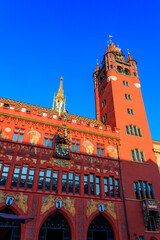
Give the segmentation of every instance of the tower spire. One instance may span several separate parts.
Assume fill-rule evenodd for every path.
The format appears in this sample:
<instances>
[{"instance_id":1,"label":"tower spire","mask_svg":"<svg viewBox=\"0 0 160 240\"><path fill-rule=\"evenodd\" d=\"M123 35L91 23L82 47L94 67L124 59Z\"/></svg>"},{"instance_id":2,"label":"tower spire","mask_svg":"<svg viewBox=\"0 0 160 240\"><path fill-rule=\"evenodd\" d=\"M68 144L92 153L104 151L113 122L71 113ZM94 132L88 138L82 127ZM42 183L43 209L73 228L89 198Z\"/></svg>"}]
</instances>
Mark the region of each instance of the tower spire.
<instances>
[{"instance_id":1,"label":"tower spire","mask_svg":"<svg viewBox=\"0 0 160 240\"><path fill-rule=\"evenodd\" d=\"M66 97L64 98L63 82L63 77L61 77L60 80L60 84L57 94L57 95L56 97L54 93L54 97L52 109L56 110L57 111L58 111L60 117L61 115L62 114L60 113L65 112Z\"/></svg>"}]
</instances>

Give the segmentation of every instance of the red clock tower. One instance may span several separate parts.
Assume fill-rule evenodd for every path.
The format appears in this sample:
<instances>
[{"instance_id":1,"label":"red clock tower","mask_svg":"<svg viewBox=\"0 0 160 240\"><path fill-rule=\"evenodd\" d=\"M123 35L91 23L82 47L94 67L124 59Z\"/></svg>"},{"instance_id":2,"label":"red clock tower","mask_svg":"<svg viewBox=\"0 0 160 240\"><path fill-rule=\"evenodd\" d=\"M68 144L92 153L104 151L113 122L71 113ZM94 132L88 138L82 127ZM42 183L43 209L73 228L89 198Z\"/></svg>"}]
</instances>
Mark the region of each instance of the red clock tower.
<instances>
[{"instance_id":1,"label":"red clock tower","mask_svg":"<svg viewBox=\"0 0 160 240\"><path fill-rule=\"evenodd\" d=\"M124 186L127 217L128 222L130 239L134 239L134 237L139 236L139 239L151 239L153 235L157 240L158 222L158 202L160 198L160 178L156 161L155 155L153 151L153 146L145 110L141 91L141 87L137 69L137 64L128 51L127 62L122 54L121 49L112 42L107 48L107 49L102 62L102 68L97 64L94 74L95 97L96 107L96 118L101 121L106 125L110 125L113 129L116 127L120 129L121 146L119 148L122 170L122 174Z\"/></svg>"}]
</instances>

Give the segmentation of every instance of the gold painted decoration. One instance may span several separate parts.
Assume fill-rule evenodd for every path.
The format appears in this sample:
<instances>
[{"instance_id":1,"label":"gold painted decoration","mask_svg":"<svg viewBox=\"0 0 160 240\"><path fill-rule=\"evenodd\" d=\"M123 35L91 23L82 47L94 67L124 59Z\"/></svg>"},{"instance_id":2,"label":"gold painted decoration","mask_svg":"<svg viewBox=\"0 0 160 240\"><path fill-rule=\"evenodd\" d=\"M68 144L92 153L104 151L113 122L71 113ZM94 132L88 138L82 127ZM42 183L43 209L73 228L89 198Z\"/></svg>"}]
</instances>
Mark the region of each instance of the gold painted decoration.
<instances>
[{"instance_id":1,"label":"gold painted decoration","mask_svg":"<svg viewBox=\"0 0 160 240\"><path fill-rule=\"evenodd\" d=\"M23 193L18 193L20 194L16 194L15 201L15 203L18 207L19 208L25 213L27 212L28 208L27 202L28 198L28 196L27 195L23 195Z\"/></svg>"},{"instance_id":2,"label":"gold painted decoration","mask_svg":"<svg viewBox=\"0 0 160 240\"><path fill-rule=\"evenodd\" d=\"M58 198L53 197L50 195L47 197L43 197L41 210L41 214L45 213L47 211L52 207L56 205L56 201L60 200L62 201L62 205L67 211L71 213L72 216L75 216L75 210L74 203L74 199L70 199L69 197L63 199L62 197L56 197Z\"/></svg>"},{"instance_id":3,"label":"gold painted decoration","mask_svg":"<svg viewBox=\"0 0 160 240\"><path fill-rule=\"evenodd\" d=\"M22 192L17 194L11 193L13 192L8 193L0 191L0 203L4 202L6 201L6 197L13 197L14 199L14 201L13 201L17 206L20 209L25 213L27 213L28 207L28 195L24 195Z\"/></svg>"},{"instance_id":4,"label":"gold painted decoration","mask_svg":"<svg viewBox=\"0 0 160 240\"><path fill-rule=\"evenodd\" d=\"M47 197L43 197L41 210L41 214L42 214L47 211L53 206L55 205L55 198L50 195L46 198Z\"/></svg>"},{"instance_id":5,"label":"gold painted decoration","mask_svg":"<svg viewBox=\"0 0 160 240\"><path fill-rule=\"evenodd\" d=\"M57 165L55 166L62 167L66 167L70 168L71 166L71 161L58 159L56 158L51 158L52 166Z\"/></svg>"},{"instance_id":6,"label":"gold painted decoration","mask_svg":"<svg viewBox=\"0 0 160 240\"><path fill-rule=\"evenodd\" d=\"M103 204L104 208L104 210L108 212L114 219L116 219L115 204L110 201L106 202L103 202L93 201L93 199L89 200L87 202L87 214L86 214L88 218L92 213L93 213L98 210L98 206L99 204Z\"/></svg>"},{"instance_id":7,"label":"gold painted decoration","mask_svg":"<svg viewBox=\"0 0 160 240\"><path fill-rule=\"evenodd\" d=\"M70 199L68 196L67 198L63 200L63 207L73 215L71 216L75 216L75 210L74 203L74 199Z\"/></svg>"},{"instance_id":8,"label":"gold painted decoration","mask_svg":"<svg viewBox=\"0 0 160 240\"><path fill-rule=\"evenodd\" d=\"M92 154L94 149L94 145L89 141L87 140L83 142L83 146L85 147L87 155L88 154Z\"/></svg>"},{"instance_id":9,"label":"gold painted decoration","mask_svg":"<svg viewBox=\"0 0 160 240\"><path fill-rule=\"evenodd\" d=\"M1 191L0 192L0 203L4 202L5 200L5 193Z\"/></svg>"},{"instance_id":10,"label":"gold painted decoration","mask_svg":"<svg viewBox=\"0 0 160 240\"><path fill-rule=\"evenodd\" d=\"M88 217L98 209L97 202L93 201L93 199L89 200L87 202L87 217Z\"/></svg>"}]
</instances>

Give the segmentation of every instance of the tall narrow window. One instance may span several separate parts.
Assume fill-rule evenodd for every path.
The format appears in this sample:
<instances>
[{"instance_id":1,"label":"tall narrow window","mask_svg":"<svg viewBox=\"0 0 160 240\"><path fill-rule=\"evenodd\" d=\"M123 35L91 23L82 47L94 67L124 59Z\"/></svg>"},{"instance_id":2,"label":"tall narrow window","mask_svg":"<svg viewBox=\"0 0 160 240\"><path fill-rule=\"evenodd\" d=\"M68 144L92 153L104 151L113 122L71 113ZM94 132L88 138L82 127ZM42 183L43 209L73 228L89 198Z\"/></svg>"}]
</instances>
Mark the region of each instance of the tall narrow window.
<instances>
[{"instance_id":1,"label":"tall narrow window","mask_svg":"<svg viewBox=\"0 0 160 240\"><path fill-rule=\"evenodd\" d=\"M113 181L113 177L109 177L110 189L111 197L114 197L114 190Z\"/></svg>"},{"instance_id":2,"label":"tall narrow window","mask_svg":"<svg viewBox=\"0 0 160 240\"><path fill-rule=\"evenodd\" d=\"M141 198L142 200L144 197L143 190L142 181L139 181L138 183L139 191Z\"/></svg>"},{"instance_id":3,"label":"tall narrow window","mask_svg":"<svg viewBox=\"0 0 160 240\"><path fill-rule=\"evenodd\" d=\"M67 190L67 173L63 173L62 176L62 192L65 192L66 194Z\"/></svg>"},{"instance_id":4,"label":"tall narrow window","mask_svg":"<svg viewBox=\"0 0 160 240\"><path fill-rule=\"evenodd\" d=\"M129 126L130 134L133 135L132 125Z\"/></svg>"},{"instance_id":5,"label":"tall narrow window","mask_svg":"<svg viewBox=\"0 0 160 240\"><path fill-rule=\"evenodd\" d=\"M84 194L88 195L88 175L84 175Z\"/></svg>"},{"instance_id":6,"label":"tall narrow window","mask_svg":"<svg viewBox=\"0 0 160 240\"><path fill-rule=\"evenodd\" d=\"M45 188L46 191L50 191L51 175L51 169L47 169L46 175Z\"/></svg>"},{"instance_id":7,"label":"tall narrow window","mask_svg":"<svg viewBox=\"0 0 160 240\"><path fill-rule=\"evenodd\" d=\"M154 189L152 184L150 184L148 185L149 191L149 193L151 197L151 199L154 199L155 198Z\"/></svg>"},{"instance_id":8,"label":"tall narrow window","mask_svg":"<svg viewBox=\"0 0 160 240\"><path fill-rule=\"evenodd\" d=\"M99 196L100 196L100 177L96 177L96 195Z\"/></svg>"},{"instance_id":9,"label":"tall narrow window","mask_svg":"<svg viewBox=\"0 0 160 240\"><path fill-rule=\"evenodd\" d=\"M143 186L144 196L147 198L149 198L148 190L148 186L147 182L143 182Z\"/></svg>"},{"instance_id":10,"label":"tall narrow window","mask_svg":"<svg viewBox=\"0 0 160 240\"><path fill-rule=\"evenodd\" d=\"M90 174L90 194L93 195L94 195L94 174Z\"/></svg>"},{"instance_id":11,"label":"tall narrow window","mask_svg":"<svg viewBox=\"0 0 160 240\"><path fill-rule=\"evenodd\" d=\"M137 133L137 127L135 126L133 126L134 134L135 136L139 135Z\"/></svg>"},{"instance_id":12,"label":"tall narrow window","mask_svg":"<svg viewBox=\"0 0 160 240\"><path fill-rule=\"evenodd\" d=\"M40 170L39 175L38 188L38 190L42 190L43 189L44 175L45 171L44 170Z\"/></svg>"},{"instance_id":13,"label":"tall narrow window","mask_svg":"<svg viewBox=\"0 0 160 240\"><path fill-rule=\"evenodd\" d=\"M136 199L137 199L141 198L139 196L138 183L136 182L134 182L134 189L136 197Z\"/></svg>"},{"instance_id":14,"label":"tall narrow window","mask_svg":"<svg viewBox=\"0 0 160 240\"><path fill-rule=\"evenodd\" d=\"M130 134L129 129L128 125L127 127L126 125L126 133L129 134Z\"/></svg>"},{"instance_id":15,"label":"tall narrow window","mask_svg":"<svg viewBox=\"0 0 160 240\"><path fill-rule=\"evenodd\" d=\"M73 193L73 173L71 171L69 174L69 193Z\"/></svg>"},{"instance_id":16,"label":"tall narrow window","mask_svg":"<svg viewBox=\"0 0 160 240\"><path fill-rule=\"evenodd\" d=\"M144 152L140 152L140 156L141 162L144 162Z\"/></svg>"},{"instance_id":17,"label":"tall narrow window","mask_svg":"<svg viewBox=\"0 0 160 240\"><path fill-rule=\"evenodd\" d=\"M80 178L79 180L79 175L75 175L75 194L79 194L79 182Z\"/></svg>"},{"instance_id":18,"label":"tall narrow window","mask_svg":"<svg viewBox=\"0 0 160 240\"><path fill-rule=\"evenodd\" d=\"M139 137L142 137L141 129L139 127L138 129L138 133Z\"/></svg>"},{"instance_id":19,"label":"tall narrow window","mask_svg":"<svg viewBox=\"0 0 160 240\"><path fill-rule=\"evenodd\" d=\"M12 186L13 187L17 187L19 176L20 171L20 167L15 167L13 176L12 181L11 187Z\"/></svg>"},{"instance_id":20,"label":"tall narrow window","mask_svg":"<svg viewBox=\"0 0 160 240\"><path fill-rule=\"evenodd\" d=\"M105 197L109 197L108 184L108 178L104 178L104 189Z\"/></svg>"},{"instance_id":21,"label":"tall narrow window","mask_svg":"<svg viewBox=\"0 0 160 240\"><path fill-rule=\"evenodd\" d=\"M34 178L35 169L30 169L29 172L27 185L27 189L32 189Z\"/></svg>"},{"instance_id":22,"label":"tall narrow window","mask_svg":"<svg viewBox=\"0 0 160 240\"><path fill-rule=\"evenodd\" d=\"M56 191L57 190L58 176L58 172L54 172L53 175L52 189L52 191Z\"/></svg>"},{"instance_id":23,"label":"tall narrow window","mask_svg":"<svg viewBox=\"0 0 160 240\"><path fill-rule=\"evenodd\" d=\"M24 188L25 186L26 179L27 175L28 167L26 166L25 165L22 169L21 177L20 181L19 188Z\"/></svg>"},{"instance_id":24,"label":"tall narrow window","mask_svg":"<svg viewBox=\"0 0 160 240\"><path fill-rule=\"evenodd\" d=\"M0 172L2 168L2 162L0 162Z\"/></svg>"},{"instance_id":25,"label":"tall narrow window","mask_svg":"<svg viewBox=\"0 0 160 240\"><path fill-rule=\"evenodd\" d=\"M5 166L4 165L3 170L0 182L0 186L5 186L7 179L9 170L9 166Z\"/></svg>"},{"instance_id":26,"label":"tall narrow window","mask_svg":"<svg viewBox=\"0 0 160 240\"><path fill-rule=\"evenodd\" d=\"M140 162L139 153L138 149L135 149L136 158L138 162Z\"/></svg>"},{"instance_id":27,"label":"tall narrow window","mask_svg":"<svg viewBox=\"0 0 160 240\"><path fill-rule=\"evenodd\" d=\"M131 150L131 152L132 160L135 161L136 159L135 160L135 155L134 150Z\"/></svg>"},{"instance_id":28,"label":"tall narrow window","mask_svg":"<svg viewBox=\"0 0 160 240\"><path fill-rule=\"evenodd\" d=\"M120 194L119 185L119 180L117 179L115 179L115 183L116 193L117 198L120 198Z\"/></svg>"}]
</instances>

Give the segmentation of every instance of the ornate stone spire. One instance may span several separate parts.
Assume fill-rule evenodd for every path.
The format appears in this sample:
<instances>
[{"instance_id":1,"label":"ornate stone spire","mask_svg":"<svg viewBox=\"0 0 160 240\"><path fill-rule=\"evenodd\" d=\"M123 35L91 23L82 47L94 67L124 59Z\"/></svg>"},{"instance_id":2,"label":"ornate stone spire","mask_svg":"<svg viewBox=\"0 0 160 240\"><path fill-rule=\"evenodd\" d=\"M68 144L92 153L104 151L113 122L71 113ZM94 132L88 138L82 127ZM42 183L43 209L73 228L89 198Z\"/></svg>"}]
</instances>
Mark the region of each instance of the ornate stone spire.
<instances>
[{"instance_id":1,"label":"ornate stone spire","mask_svg":"<svg viewBox=\"0 0 160 240\"><path fill-rule=\"evenodd\" d=\"M95 72L97 72L101 69L100 68L98 61L98 58L97 60L97 64L95 70Z\"/></svg>"},{"instance_id":2,"label":"ornate stone spire","mask_svg":"<svg viewBox=\"0 0 160 240\"><path fill-rule=\"evenodd\" d=\"M64 98L63 83L63 77L60 78L61 82L60 80L60 84L57 95L56 97L54 93L54 97L52 109L56 110L57 111L58 111L60 117L61 115L62 114L60 113L65 112L66 96L64 100Z\"/></svg>"}]
</instances>

